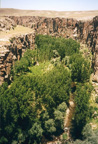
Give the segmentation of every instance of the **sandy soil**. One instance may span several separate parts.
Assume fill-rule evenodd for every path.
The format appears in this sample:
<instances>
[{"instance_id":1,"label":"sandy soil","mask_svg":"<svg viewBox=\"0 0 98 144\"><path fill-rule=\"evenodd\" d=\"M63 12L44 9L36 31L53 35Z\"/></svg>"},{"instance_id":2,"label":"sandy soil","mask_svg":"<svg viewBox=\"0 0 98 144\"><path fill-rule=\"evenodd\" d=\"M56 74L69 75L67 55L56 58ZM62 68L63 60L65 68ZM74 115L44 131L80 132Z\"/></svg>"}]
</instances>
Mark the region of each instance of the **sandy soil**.
<instances>
[{"instance_id":1,"label":"sandy soil","mask_svg":"<svg viewBox=\"0 0 98 144\"><path fill-rule=\"evenodd\" d=\"M23 10L13 9L9 9L1 8L0 11L0 16L36 16L51 17L57 17L70 18L74 18L80 20L89 20L98 15L98 10L94 11L53 11L37 10Z\"/></svg>"},{"instance_id":2,"label":"sandy soil","mask_svg":"<svg viewBox=\"0 0 98 144\"><path fill-rule=\"evenodd\" d=\"M27 27L25 27L17 25L15 28L8 31L1 31L0 34L0 45L9 44L10 42L9 43L10 38L17 36L24 35L28 33L34 32L33 31L33 30Z\"/></svg>"}]
</instances>

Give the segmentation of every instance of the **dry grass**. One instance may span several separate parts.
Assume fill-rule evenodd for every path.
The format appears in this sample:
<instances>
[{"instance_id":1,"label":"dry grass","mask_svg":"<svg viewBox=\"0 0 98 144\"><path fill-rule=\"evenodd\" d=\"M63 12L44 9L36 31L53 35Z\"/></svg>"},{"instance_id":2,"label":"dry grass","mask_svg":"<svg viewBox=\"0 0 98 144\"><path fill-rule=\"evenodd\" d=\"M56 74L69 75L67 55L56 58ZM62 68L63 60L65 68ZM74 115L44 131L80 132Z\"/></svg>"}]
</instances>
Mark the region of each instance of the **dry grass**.
<instances>
[{"instance_id":1,"label":"dry grass","mask_svg":"<svg viewBox=\"0 0 98 144\"><path fill-rule=\"evenodd\" d=\"M11 15L16 16L36 16L51 17L59 17L70 18L74 18L80 20L85 20L92 19L93 17L98 15L98 10L94 11L53 11L37 10L25 10L11 9L7 9L1 8L0 11L0 16L13 16Z\"/></svg>"},{"instance_id":2,"label":"dry grass","mask_svg":"<svg viewBox=\"0 0 98 144\"><path fill-rule=\"evenodd\" d=\"M33 30L27 27L25 27L17 25L15 28L8 31L4 31L0 32L0 45L9 44L9 40L12 36L13 37L26 34L32 32L33 32Z\"/></svg>"},{"instance_id":3,"label":"dry grass","mask_svg":"<svg viewBox=\"0 0 98 144\"><path fill-rule=\"evenodd\" d=\"M7 38L11 36L12 36L12 37L17 35L29 33L34 31L33 30L27 27L22 26L18 25L15 27L15 28L8 31L4 31L0 32L0 38L2 38L7 37Z\"/></svg>"}]
</instances>

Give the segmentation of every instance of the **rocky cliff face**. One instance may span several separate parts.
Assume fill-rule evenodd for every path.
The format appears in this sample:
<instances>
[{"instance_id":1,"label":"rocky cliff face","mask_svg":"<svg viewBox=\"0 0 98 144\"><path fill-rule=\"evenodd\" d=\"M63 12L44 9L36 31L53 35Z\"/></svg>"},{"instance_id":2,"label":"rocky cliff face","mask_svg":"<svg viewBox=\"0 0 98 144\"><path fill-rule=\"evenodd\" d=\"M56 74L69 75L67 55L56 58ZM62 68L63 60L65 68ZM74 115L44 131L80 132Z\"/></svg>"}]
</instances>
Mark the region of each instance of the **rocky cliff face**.
<instances>
[{"instance_id":1,"label":"rocky cliff face","mask_svg":"<svg viewBox=\"0 0 98 144\"><path fill-rule=\"evenodd\" d=\"M32 28L37 32L35 33L42 34L47 34L55 36L62 36L66 38L72 37L73 38L77 32L76 26L77 28L77 22L79 21L72 19L57 18L53 18L37 17L33 17L35 16L31 17L32 16L27 17L28 16L22 17L18 17L10 16L12 17L8 17L14 20L16 24L21 25Z\"/></svg>"},{"instance_id":2,"label":"rocky cliff face","mask_svg":"<svg viewBox=\"0 0 98 144\"><path fill-rule=\"evenodd\" d=\"M33 16L32 18L31 16L17 17L12 16L8 18L10 18L15 21L16 24L26 26L32 28L37 32L35 33L42 34L47 34L55 36L62 36L66 38L72 38L77 39L87 44L91 48L95 46L97 40L98 26L98 16L97 16L93 19L90 21L82 22L84 21L78 21L74 19L55 18L36 17ZM93 49L92 49L93 51L95 50Z\"/></svg>"},{"instance_id":3,"label":"rocky cliff face","mask_svg":"<svg viewBox=\"0 0 98 144\"><path fill-rule=\"evenodd\" d=\"M34 33L30 33L22 36L16 37L15 37L11 39L11 43L9 45L1 46L0 51L0 85L5 81L9 81L10 79L10 74L12 65L14 65L14 63L16 60L20 60L20 59L26 50L28 48L33 49L34 47L35 34Z\"/></svg>"},{"instance_id":4,"label":"rocky cliff face","mask_svg":"<svg viewBox=\"0 0 98 144\"><path fill-rule=\"evenodd\" d=\"M17 25L22 25L34 29L36 34L41 34L46 35L46 34L58 37L61 36L65 38L70 38L78 40L82 42L83 43L87 44L88 47L92 50L93 58L92 65L94 69L94 76L93 80L98 82L98 16L92 19L94 20L84 22L82 21L78 21L74 19L55 18L35 17L29 16L25 16L19 17L11 16L7 18L11 19ZM15 43L16 40L17 41L17 38L16 39L11 45L11 49L8 48L10 52L7 53L13 53L14 50L14 55L15 55L17 59L19 59L18 56L19 54L21 58L21 52L17 52L17 50L21 51L25 48L24 47L26 48L26 44L22 44L24 40L20 40L22 39L20 38L18 46L17 43L18 42ZM32 41L34 41L35 40L29 37L27 39L29 40L25 41L24 43L29 43L27 41ZM31 47L32 47L32 44L28 46ZM1 70L0 68L0 72L2 72ZM2 62L4 63L5 60ZM25 35L25 39L26 39L26 37ZM1 74L5 75L2 73L1 73ZM1 58L2 60L2 57L0 57ZM5 72L6 74L6 69ZM30 40L31 39L33 40Z\"/></svg>"},{"instance_id":5,"label":"rocky cliff face","mask_svg":"<svg viewBox=\"0 0 98 144\"><path fill-rule=\"evenodd\" d=\"M13 28L17 25L16 24L14 20L7 17L0 17L0 31L10 30L11 29L15 29Z\"/></svg>"}]
</instances>

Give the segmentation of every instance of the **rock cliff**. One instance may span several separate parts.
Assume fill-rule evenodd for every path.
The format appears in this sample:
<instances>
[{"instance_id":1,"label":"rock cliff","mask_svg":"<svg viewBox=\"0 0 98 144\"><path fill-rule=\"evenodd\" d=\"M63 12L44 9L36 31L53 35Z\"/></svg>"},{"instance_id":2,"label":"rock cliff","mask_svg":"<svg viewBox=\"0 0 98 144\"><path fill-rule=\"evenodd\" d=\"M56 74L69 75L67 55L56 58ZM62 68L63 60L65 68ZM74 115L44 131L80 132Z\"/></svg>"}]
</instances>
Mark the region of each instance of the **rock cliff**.
<instances>
[{"instance_id":1,"label":"rock cliff","mask_svg":"<svg viewBox=\"0 0 98 144\"><path fill-rule=\"evenodd\" d=\"M8 81L10 80L10 76L11 68L14 63L16 60L20 60L20 59L26 50L28 48L33 49L34 47L35 34L34 33L30 33L28 34L21 36L23 35L16 37L15 37L10 40L12 42L8 45L1 46L0 51L0 86L4 81Z\"/></svg>"},{"instance_id":2,"label":"rock cliff","mask_svg":"<svg viewBox=\"0 0 98 144\"><path fill-rule=\"evenodd\" d=\"M14 22L15 21L7 17L0 17L0 31L6 31L7 30L14 29L14 28L16 25L16 23Z\"/></svg>"}]
</instances>

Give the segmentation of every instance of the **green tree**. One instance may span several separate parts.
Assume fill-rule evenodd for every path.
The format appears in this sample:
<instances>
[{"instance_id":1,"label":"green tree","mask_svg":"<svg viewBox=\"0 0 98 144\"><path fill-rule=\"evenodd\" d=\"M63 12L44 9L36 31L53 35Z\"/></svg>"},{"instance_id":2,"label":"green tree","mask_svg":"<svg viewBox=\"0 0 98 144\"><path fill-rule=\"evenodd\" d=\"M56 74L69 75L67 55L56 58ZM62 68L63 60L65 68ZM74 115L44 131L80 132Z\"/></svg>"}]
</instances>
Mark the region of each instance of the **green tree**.
<instances>
[{"instance_id":1,"label":"green tree","mask_svg":"<svg viewBox=\"0 0 98 144\"><path fill-rule=\"evenodd\" d=\"M46 132L52 134L56 131L55 124L54 120L52 119L48 119L50 120L45 121L45 126Z\"/></svg>"},{"instance_id":2,"label":"green tree","mask_svg":"<svg viewBox=\"0 0 98 144\"><path fill-rule=\"evenodd\" d=\"M71 76L73 81L80 82L84 82L88 80L89 80L90 74L90 69L91 71L90 66L90 65L88 61L83 58L79 53L79 55L75 54L70 57L71 70L72 76Z\"/></svg>"},{"instance_id":3,"label":"green tree","mask_svg":"<svg viewBox=\"0 0 98 144\"><path fill-rule=\"evenodd\" d=\"M78 43L75 41L71 39L57 38L45 35L46 36L40 35L36 35L35 42L37 46L39 54L39 58L38 56L39 61L43 62L41 61L46 60L50 60L54 55L54 50L57 51L57 52L61 58L62 60L65 56L69 56L74 54L75 53L79 53L79 47L80 47L79 43Z\"/></svg>"},{"instance_id":4,"label":"green tree","mask_svg":"<svg viewBox=\"0 0 98 144\"><path fill-rule=\"evenodd\" d=\"M75 136L75 138L80 138L81 136L82 131L84 126L85 126L89 119L90 113L90 111L89 100L92 89L92 86L89 84L85 83L84 85L80 83L80 84L77 85L76 90L74 94L75 98L74 97L76 108L75 106L75 111L73 123L74 130L73 132L73 136Z\"/></svg>"},{"instance_id":5,"label":"green tree","mask_svg":"<svg viewBox=\"0 0 98 144\"><path fill-rule=\"evenodd\" d=\"M29 142L30 144L35 141L37 142L37 143L41 141L42 136L43 132L43 128L42 130L41 125L36 122L35 124L34 122L34 124L31 129L30 129L28 133L29 133L30 138Z\"/></svg>"}]
</instances>

